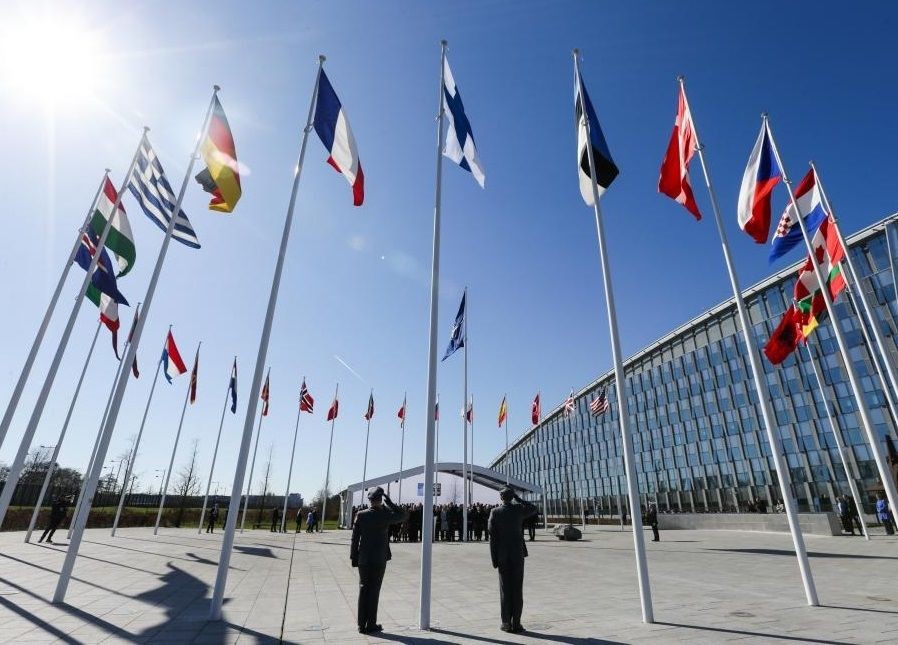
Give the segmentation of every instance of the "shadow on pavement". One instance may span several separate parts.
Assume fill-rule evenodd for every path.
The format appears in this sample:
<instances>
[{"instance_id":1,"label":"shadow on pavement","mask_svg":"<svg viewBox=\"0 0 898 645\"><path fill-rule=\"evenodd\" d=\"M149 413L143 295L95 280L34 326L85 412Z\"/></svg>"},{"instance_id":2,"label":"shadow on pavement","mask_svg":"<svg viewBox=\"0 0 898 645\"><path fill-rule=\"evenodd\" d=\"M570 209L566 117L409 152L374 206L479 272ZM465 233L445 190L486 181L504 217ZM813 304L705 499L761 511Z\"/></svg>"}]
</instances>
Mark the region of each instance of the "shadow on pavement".
<instances>
[{"instance_id":1,"label":"shadow on pavement","mask_svg":"<svg viewBox=\"0 0 898 645\"><path fill-rule=\"evenodd\" d=\"M551 642L564 643L572 645L623 645L622 641L616 641L606 640L590 637L581 637L567 636L527 630L516 636L527 638L536 639L537 642ZM519 645L520 641L512 641L499 638L492 638L475 634L471 634L435 628L433 632L456 637L476 640L497 645Z\"/></svg>"},{"instance_id":2,"label":"shadow on pavement","mask_svg":"<svg viewBox=\"0 0 898 645\"><path fill-rule=\"evenodd\" d=\"M731 548L727 549L705 549L711 551L753 554L794 556L795 554L793 550L760 548ZM898 560L898 556L886 556L855 554L843 554L819 552L812 552L810 551L806 554L810 557L825 558L852 559L895 560Z\"/></svg>"},{"instance_id":3,"label":"shadow on pavement","mask_svg":"<svg viewBox=\"0 0 898 645\"><path fill-rule=\"evenodd\" d=\"M377 638L382 640L398 642L399 643L417 645L458 645L453 641L449 641L406 635L392 634L384 632L373 634L369 634L368 638ZM441 630L430 630L433 632L438 632Z\"/></svg>"},{"instance_id":4,"label":"shadow on pavement","mask_svg":"<svg viewBox=\"0 0 898 645\"><path fill-rule=\"evenodd\" d=\"M658 621L654 624L689 629L716 632L723 634L728 634L736 636L751 636L769 640L776 640L793 641L805 643L816 643L824 645L850 645L850 643L832 640L823 640L800 636L793 636L781 634L758 632L736 629L731 629L699 625L692 625L660 621Z\"/></svg>"},{"instance_id":5,"label":"shadow on pavement","mask_svg":"<svg viewBox=\"0 0 898 645\"><path fill-rule=\"evenodd\" d=\"M849 607L833 605L821 605L821 607L851 611L859 611L877 613L889 614L894 615L898 615L898 611L879 609L860 607Z\"/></svg>"},{"instance_id":6,"label":"shadow on pavement","mask_svg":"<svg viewBox=\"0 0 898 645\"><path fill-rule=\"evenodd\" d=\"M261 557L274 558L275 556L271 548L265 547L257 547L241 545L234 545L234 550L246 555L258 556Z\"/></svg>"}]
</instances>

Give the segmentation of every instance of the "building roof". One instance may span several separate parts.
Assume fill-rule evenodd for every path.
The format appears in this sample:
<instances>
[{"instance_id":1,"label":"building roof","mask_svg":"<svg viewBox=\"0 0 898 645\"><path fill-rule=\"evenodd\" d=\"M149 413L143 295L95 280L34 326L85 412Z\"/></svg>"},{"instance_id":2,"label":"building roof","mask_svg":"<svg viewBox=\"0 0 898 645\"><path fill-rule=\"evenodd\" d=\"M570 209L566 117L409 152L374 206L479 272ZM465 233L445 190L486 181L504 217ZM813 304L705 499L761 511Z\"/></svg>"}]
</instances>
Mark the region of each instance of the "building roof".
<instances>
[{"instance_id":1,"label":"building roof","mask_svg":"<svg viewBox=\"0 0 898 645\"><path fill-rule=\"evenodd\" d=\"M542 494L542 487L519 479L506 477L503 473L481 466L468 464L474 482L497 491L509 486L519 491L537 494ZM377 477L369 478L362 482L357 482L346 487L345 491L352 493L363 489L381 485L398 480L401 474L403 479L422 475L424 471L424 465ZM462 477L463 464L460 462L441 462L434 465L437 472L446 473Z\"/></svg>"}]
</instances>

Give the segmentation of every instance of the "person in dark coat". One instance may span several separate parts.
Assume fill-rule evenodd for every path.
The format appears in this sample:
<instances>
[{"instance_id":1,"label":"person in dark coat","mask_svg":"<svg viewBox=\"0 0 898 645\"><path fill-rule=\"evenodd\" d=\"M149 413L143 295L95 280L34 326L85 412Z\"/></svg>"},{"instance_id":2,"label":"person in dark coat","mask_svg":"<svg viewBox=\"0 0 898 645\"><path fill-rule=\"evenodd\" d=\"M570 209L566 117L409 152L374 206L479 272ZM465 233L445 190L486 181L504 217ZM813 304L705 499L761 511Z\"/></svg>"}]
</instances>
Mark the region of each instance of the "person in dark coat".
<instances>
[{"instance_id":1,"label":"person in dark coat","mask_svg":"<svg viewBox=\"0 0 898 645\"><path fill-rule=\"evenodd\" d=\"M658 524L657 509L656 504L650 503L648 509L646 516L646 521L651 527L653 534L653 541L658 542L660 539Z\"/></svg>"},{"instance_id":2,"label":"person in dark coat","mask_svg":"<svg viewBox=\"0 0 898 645\"><path fill-rule=\"evenodd\" d=\"M392 557L389 542L389 532L391 525L405 521L409 512L397 506L385 494L382 488L378 487L367 495L371 505L357 514L352 534L350 557L352 566L359 568L358 631L363 634L374 633L384 630L377 622L377 613L380 590L387 563Z\"/></svg>"},{"instance_id":3,"label":"person in dark coat","mask_svg":"<svg viewBox=\"0 0 898 645\"><path fill-rule=\"evenodd\" d=\"M52 504L48 525L39 540L40 543L46 539L48 544L53 544L52 539L55 532L66 516L69 499L62 497L57 497Z\"/></svg>"},{"instance_id":4,"label":"person in dark coat","mask_svg":"<svg viewBox=\"0 0 898 645\"><path fill-rule=\"evenodd\" d=\"M215 525L219 516L219 507L217 502L213 504L213 505L209 513L206 533L213 533Z\"/></svg>"},{"instance_id":5,"label":"person in dark coat","mask_svg":"<svg viewBox=\"0 0 898 645\"><path fill-rule=\"evenodd\" d=\"M279 506L275 505L272 511L272 516L271 523L270 532L280 532L280 511Z\"/></svg>"},{"instance_id":6,"label":"person in dark coat","mask_svg":"<svg viewBox=\"0 0 898 645\"><path fill-rule=\"evenodd\" d=\"M491 511L488 522L488 527L490 538L490 551L493 567L499 570L500 586L501 630L506 632L519 633L525 631L520 622L523 605L523 592L524 560L528 555L522 532L524 521L537 513L536 506L523 500L510 488L505 488L500 493L502 504Z\"/></svg>"}]
</instances>

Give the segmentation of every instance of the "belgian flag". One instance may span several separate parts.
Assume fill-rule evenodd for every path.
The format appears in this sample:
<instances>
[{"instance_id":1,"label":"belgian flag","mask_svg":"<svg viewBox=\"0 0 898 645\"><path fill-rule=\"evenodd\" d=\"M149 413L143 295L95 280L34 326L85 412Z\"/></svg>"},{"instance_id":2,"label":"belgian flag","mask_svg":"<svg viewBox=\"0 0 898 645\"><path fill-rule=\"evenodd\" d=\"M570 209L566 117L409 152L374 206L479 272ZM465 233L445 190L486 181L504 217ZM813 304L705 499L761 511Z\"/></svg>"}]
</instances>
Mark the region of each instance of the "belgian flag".
<instances>
[{"instance_id":1,"label":"belgian flag","mask_svg":"<svg viewBox=\"0 0 898 645\"><path fill-rule=\"evenodd\" d=\"M209 209L227 213L232 212L242 193L234 140L221 104L216 96L213 103L213 107L206 136L201 145L201 151L207 167L195 177L205 191L213 195L209 205Z\"/></svg>"}]
</instances>

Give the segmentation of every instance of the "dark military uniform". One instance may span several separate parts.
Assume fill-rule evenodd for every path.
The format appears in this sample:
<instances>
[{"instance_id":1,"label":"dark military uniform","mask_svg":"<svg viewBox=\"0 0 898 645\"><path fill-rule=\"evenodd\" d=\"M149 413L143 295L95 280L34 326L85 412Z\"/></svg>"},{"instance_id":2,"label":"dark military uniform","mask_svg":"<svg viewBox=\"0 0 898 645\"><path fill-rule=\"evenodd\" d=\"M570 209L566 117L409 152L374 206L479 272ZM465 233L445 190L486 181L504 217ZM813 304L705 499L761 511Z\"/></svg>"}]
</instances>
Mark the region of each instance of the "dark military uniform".
<instances>
[{"instance_id":1,"label":"dark military uniform","mask_svg":"<svg viewBox=\"0 0 898 645\"><path fill-rule=\"evenodd\" d=\"M522 630L520 623L523 601L524 558L528 556L522 533L523 522L537 513L537 507L518 498L519 503L515 505L503 490L503 504L493 509L490 514L488 524L490 539L490 550L493 567L498 569L500 580L500 601L502 626L503 630L516 632Z\"/></svg>"},{"instance_id":2,"label":"dark military uniform","mask_svg":"<svg viewBox=\"0 0 898 645\"><path fill-rule=\"evenodd\" d=\"M389 540L389 532L391 525L405 521L409 512L397 506L387 497L384 502L386 506L373 507L360 511L356 516L353 528L350 557L353 567L359 568L358 628L361 633L380 630L377 624L377 613L380 590L387 562L391 559ZM368 496L376 496L376 491Z\"/></svg>"},{"instance_id":3,"label":"dark military uniform","mask_svg":"<svg viewBox=\"0 0 898 645\"><path fill-rule=\"evenodd\" d=\"M42 542L46 539L48 543L52 544L52 537L59 526L65 518L68 504L66 498L57 498L52 505L49 519L49 523L38 542Z\"/></svg>"}]
</instances>

